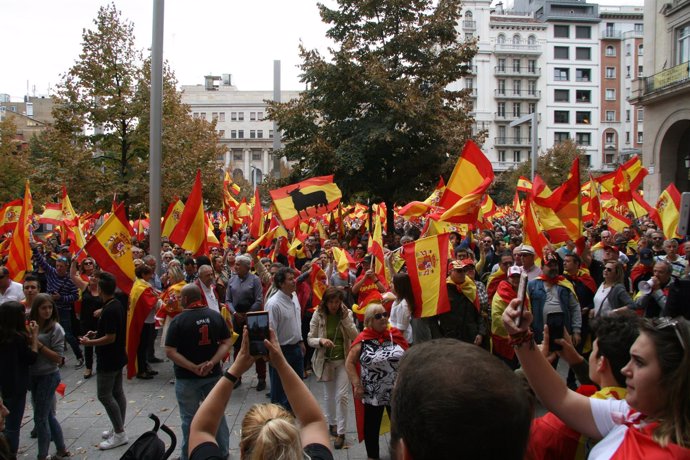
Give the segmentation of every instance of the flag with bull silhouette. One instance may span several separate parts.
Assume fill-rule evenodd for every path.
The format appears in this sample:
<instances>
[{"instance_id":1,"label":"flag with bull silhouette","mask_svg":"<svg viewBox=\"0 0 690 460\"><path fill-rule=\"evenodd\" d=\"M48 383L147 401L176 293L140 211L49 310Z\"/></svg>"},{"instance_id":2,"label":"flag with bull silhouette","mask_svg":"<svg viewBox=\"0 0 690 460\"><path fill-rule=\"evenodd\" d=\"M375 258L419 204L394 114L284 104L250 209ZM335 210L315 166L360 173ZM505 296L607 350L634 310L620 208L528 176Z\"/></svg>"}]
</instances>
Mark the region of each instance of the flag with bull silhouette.
<instances>
[{"instance_id":1,"label":"flag with bull silhouette","mask_svg":"<svg viewBox=\"0 0 690 460\"><path fill-rule=\"evenodd\" d=\"M301 182L270 191L275 208L287 229L294 229L300 221L325 214L337 208L342 196L340 189L333 181L333 175L310 178Z\"/></svg>"}]
</instances>

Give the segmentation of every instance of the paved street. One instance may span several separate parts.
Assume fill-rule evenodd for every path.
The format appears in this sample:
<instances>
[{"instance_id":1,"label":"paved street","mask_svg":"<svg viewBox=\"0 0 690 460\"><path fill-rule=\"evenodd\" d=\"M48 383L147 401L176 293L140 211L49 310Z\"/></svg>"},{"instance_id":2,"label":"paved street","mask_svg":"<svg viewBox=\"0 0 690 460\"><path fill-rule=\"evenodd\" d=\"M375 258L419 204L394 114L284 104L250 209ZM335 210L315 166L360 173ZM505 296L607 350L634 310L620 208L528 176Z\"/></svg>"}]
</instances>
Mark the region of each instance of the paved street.
<instances>
[{"instance_id":1,"label":"paved street","mask_svg":"<svg viewBox=\"0 0 690 460\"><path fill-rule=\"evenodd\" d=\"M108 451L100 451L97 447L103 431L112 427L103 407L96 398L96 376L88 380L83 379L83 369L75 370L73 353L67 351L67 363L61 370L62 380L67 386L64 399L58 396L57 416L63 430L67 446L75 459L119 459L128 447L124 446ZM131 444L140 434L151 429L153 424L147 415L154 413L178 435L178 448L171 458L179 457L179 448L181 441L180 420L174 392L174 385L169 383L172 377L172 363L167 361L153 366L160 374L151 380L125 380L125 391L128 402L125 428ZM255 388L257 381L253 368L244 377L242 386L234 392L225 412L231 433L230 443L232 459L240 459L238 447L241 422L247 410L254 404L270 401L265 396L266 392L257 392ZM350 403L349 430L347 437L347 449L334 451L335 459L366 459L364 443L358 444L356 440L354 409ZM35 459L37 454L36 439L30 439L30 432L33 426L33 416L30 404L27 404L23 422L18 458ZM307 380L307 384L319 401L322 401L322 385L312 376ZM388 459L388 437L381 437L381 458ZM169 440L164 432L158 435L169 445ZM156 354L162 358L165 354L159 349ZM50 453L55 453L55 447L51 443Z\"/></svg>"}]
</instances>

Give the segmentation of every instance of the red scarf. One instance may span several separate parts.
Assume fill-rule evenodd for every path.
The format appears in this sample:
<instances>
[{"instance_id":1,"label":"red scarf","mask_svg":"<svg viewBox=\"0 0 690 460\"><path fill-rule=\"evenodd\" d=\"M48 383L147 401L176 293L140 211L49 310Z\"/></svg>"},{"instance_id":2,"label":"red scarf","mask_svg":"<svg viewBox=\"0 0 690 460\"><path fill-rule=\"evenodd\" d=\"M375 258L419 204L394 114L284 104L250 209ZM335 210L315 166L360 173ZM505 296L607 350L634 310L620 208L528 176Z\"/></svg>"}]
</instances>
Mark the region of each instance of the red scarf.
<instances>
[{"instance_id":1,"label":"red scarf","mask_svg":"<svg viewBox=\"0 0 690 460\"><path fill-rule=\"evenodd\" d=\"M643 264L636 264L632 269L630 274L631 282L635 285L640 277L653 272L653 266L646 266Z\"/></svg>"},{"instance_id":2,"label":"red scarf","mask_svg":"<svg viewBox=\"0 0 690 460\"><path fill-rule=\"evenodd\" d=\"M579 269L576 275L567 274L567 278L575 282L580 282L589 289L592 293L596 293L597 289L597 286L595 281L589 273L589 271L585 269Z\"/></svg>"},{"instance_id":3,"label":"red scarf","mask_svg":"<svg viewBox=\"0 0 690 460\"><path fill-rule=\"evenodd\" d=\"M372 328L366 327L354 340L351 345L352 346L356 345L356 344L366 340L376 340L381 344L388 340L389 340L400 346L406 351L410 346L400 331L396 328L389 325L383 332L377 332Z\"/></svg>"}]
</instances>

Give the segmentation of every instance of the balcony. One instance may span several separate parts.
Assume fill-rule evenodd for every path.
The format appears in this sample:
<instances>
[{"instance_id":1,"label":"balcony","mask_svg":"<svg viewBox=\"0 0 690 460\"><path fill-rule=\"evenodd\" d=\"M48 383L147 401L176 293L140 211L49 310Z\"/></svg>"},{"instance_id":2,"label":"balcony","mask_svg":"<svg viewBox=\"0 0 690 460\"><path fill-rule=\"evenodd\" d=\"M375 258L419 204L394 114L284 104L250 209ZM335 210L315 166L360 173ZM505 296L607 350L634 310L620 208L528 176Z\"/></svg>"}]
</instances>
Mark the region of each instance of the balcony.
<instances>
[{"instance_id":1,"label":"balcony","mask_svg":"<svg viewBox=\"0 0 690 460\"><path fill-rule=\"evenodd\" d=\"M473 98L477 98L477 94L478 94L477 88L465 88L464 91L466 91L469 96Z\"/></svg>"},{"instance_id":2,"label":"balcony","mask_svg":"<svg viewBox=\"0 0 690 460\"><path fill-rule=\"evenodd\" d=\"M477 23L473 20L463 20L462 22L462 26L464 30L476 30Z\"/></svg>"},{"instance_id":3,"label":"balcony","mask_svg":"<svg viewBox=\"0 0 690 460\"><path fill-rule=\"evenodd\" d=\"M645 84L645 94L651 93L672 86L684 83L690 80L690 61L688 61L653 75L653 76L644 78Z\"/></svg>"},{"instance_id":4,"label":"balcony","mask_svg":"<svg viewBox=\"0 0 690 460\"><path fill-rule=\"evenodd\" d=\"M538 55L542 54L542 45L535 43L530 43L527 41L521 41L516 43L512 42L496 43L494 46L494 52L501 54L529 54Z\"/></svg>"},{"instance_id":5,"label":"balcony","mask_svg":"<svg viewBox=\"0 0 690 460\"><path fill-rule=\"evenodd\" d=\"M494 69L496 76L519 76L536 78L541 76L541 68L534 68L522 67L516 68L504 66L495 66Z\"/></svg>"},{"instance_id":6,"label":"balcony","mask_svg":"<svg viewBox=\"0 0 690 460\"><path fill-rule=\"evenodd\" d=\"M494 138L494 147L531 147L531 139L527 137L510 137L500 136ZM538 139L538 144L541 144L541 139Z\"/></svg>"},{"instance_id":7,"label":"balcony","mask_svg":"<svg viewBox=\"0 0 690 460\"><path fill-rule=\"evenodd\" d=\"M468 74L472 75L476 75L477 73L477 66L475 65L469 65L471 66L467 66L467 70Z\"/></svg>"},{"instance_id":8,"label":"balcony","mask_svg":"<svg viewBox=\"0 0 690 460\"><path fill-rule=\"evenodd\" d=\"M494 121L501 122L508 122L516 120L516 119L521 118L520 117L508 112L494 112ZM541 123L542 118L540 113L537 117L538 119L538 123Z\"/></svg>"},{"instance_id":9,"label":"balcony","mask_svg":"<svg viewBox=\"0 0 690 460\"><path fill-rule=\"evenodd\" d=\"M506 89L508 90L495 89L494 93L496 99L515 99L534 100L538 100L541 96L541 91L537 90L518 90Z\"/></svg>"},{"instance_id":10,"label":"balcony","mask_svg":"<svg viewBox=\"0 0 690 460\"><path fill-rule=\"evenodd\" d=\"M616 29L612 30L603 30L601 34L601 39L619 40L623 38L623 33L619 30L614 30Z\"/></svg>"},{"instance_id":11,"label":"balcony","mask_svg":"<svg viewBox=\"0 0 690 460\"><path fill-rule=\"evenodd\" d=\"M500 160L496 162L492 162L492 166L495 172L496 171L506 171L514 168L520 165L521 163L516 162L512 161L500 161Z\"/></svg>"}]
</instances>

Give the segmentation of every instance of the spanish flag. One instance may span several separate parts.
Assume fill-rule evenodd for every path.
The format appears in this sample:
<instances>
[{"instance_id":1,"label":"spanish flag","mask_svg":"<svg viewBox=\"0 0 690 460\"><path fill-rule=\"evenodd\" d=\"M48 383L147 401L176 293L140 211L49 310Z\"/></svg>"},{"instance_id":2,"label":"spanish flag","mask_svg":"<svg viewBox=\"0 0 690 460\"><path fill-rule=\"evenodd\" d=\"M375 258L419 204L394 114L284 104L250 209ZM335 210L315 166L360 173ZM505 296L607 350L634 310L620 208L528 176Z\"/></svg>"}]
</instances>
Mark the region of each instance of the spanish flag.
<instances>
[{"instance_id":1,"label":"spanish flag","mask_svg":"<svg viewBox=\"0 0 690 460\"><path fill-rule=\"evenodd\" d=\"M680 238L677 231L679 220L681 197L679 192L675 185L672 182L661 194L656 204L656 208L659 216L666 239Z\"/></svg>"},{"instance_id":2,"label":"spanish flag","mask_svg":"<svg viewBox=\"0 0 690 460\"><path fill-rule=\"evenodd\" d=\"M129 297L129 306L127 314L126 347L126 351L128 359L127 368L127 378L130 379L135 376L138 372L143 372L147 369L139 369L139 364L137 358L137 352L140 342L144 321L156 306L159 300L158 296L149 283L141 279L137 278L132 287Z\"/></svg>"},{"instance_id":3,"label":"spanish flag","mask_svg":"<svg viewBox=\"0 0 690 460\"><path fill-rule=\"evenodd\" d=\"M444 233L420 239L403 245L402 256L406 263L415 298L415 306L413 314L415 318L435 316L447 312L450 308L445 281L447 276L449 233Z\"/></svg>"},{"instance_id":4,"label":"spanish flag","mask_svg":"<svg viewBox=\"0 0 690 460\"><path fill-rule=\"evenodd\" d=\"M263 229L264 225L264 215L261 203L260 198L259 188L256 186L254 195L252 213L252 218L249 230L251 237L255 239L259 237L264 231Z\"/></svg>"},{"instance_id":5,"label":"spanish flag","mask_svg":"<svg viewBox=\"0 0 690 460\"><path fill-rule=\"evenodd\" d=\"M341 279L347 280L350 268L355 266L355 262L351 255L347 251L337 247L333 247L332 250L333 256L335 263L335 267Z\"/></svg>"},{"instance_id":6,"label":"spanish flag","mask_svg":"<svg viewBox=\"0 0 690 460\"><path fill-rule=\"evenodd\" d=\"M203 206L201 171L197 170L196 178L190 194L185 204L184 210L177 225L176 225L169 238L171 242L179 245L184 249L190 251L195 255L205 254L207 246L207 236Z\"/></svg>"},{"instance_id":7,"label":"spanish flag","mask_svg":"<svg viewBox=\"0 0 690 460\"><path fill-rule=\"evenodd\" d=\"M388 284L384 259L382 236L382 225L381 220L377 217L375 220L375 225L373 235L369 238L368 245L368 253L373 255L373 262L372 267L377 276L378 279L387 290L388 288Z\"/></svg>"},{"instance_id":8,"label":"spanish flag","mask_svg":"<svg viewBox=\"0 0 690 460\"><path fill-rule=\"evenodd\" d=\"M22 199L19 199L6 203L0 212L0 233L7 233L13 231L18 221L20 214L22 210Z\"/></svg>"},{"instance_id":9,"label":"spanish flag","mask_svg":"<svg viewBox=\"0 0 690 460\"><path fill-rule=\"evenodd\" d=\"M328 283L327 277L321 266L314 262L311 266L309 277L312 289L312 300L311 304L312 310L317 307L320 303Z\"/></svg>"},{"instance_id":10,"label":"spanish flag","mask_svg":"<svg viewBox=\"0 0 690 460\"><path fill-rule=\"evenodd\" d=\"M131 227L125 216L124 203L120 203L116 209L85 245L85 249L94 259L103 271L111 272L116 278L118 287L129 295L135 278L131 247Z\"/></svg>"},{"instance_id":11,"label":"spanish flag","mask_svg":"<svg viewBox=\"0 0 690 460\"><path fill-rule=\"evenodd\" d=\"M340 202L342 195L341 191L333 181L333 175L310 178L297 184L269 191L274 205L285 227L290 230L295 228L300 220L323 215L336 208Z\"/></svg>"},{"instance_id":12,"label":"spanish flag","mask_svg":"<svg viewBox=\"0 0 690 460\"><path fill-rule=\"evenodd\" d=\"M605 211L608 216L608 220L607 221L609 230L615 235L616 234L622 232L625 227L631 227L632 221L625 216L617 212L612 208L610 208Z\"/></svg>"},{"instance_id":13,"label":"spanish flag","mask_svg":"<svg viewBox=\"0 0 690 460\"><path fill-rule=\"evenodd\" d=\"M517 183L516 191L521 191L529 193L531 193L532 189L532 182L528 179L523 176L520 176Z\"/></svg>"},{"instance_id":14,"label":"spanish flag","mask_svg":"<svg viewBox=\"0 0 690 460\"><path fill-rule=\"evenodd\" d=\"M543 247L549 243L545 236L542 233L538 218L535 213L531 197L528 197L525 204L525 210L523 218L524 236L524 243L530 245L534 248L537 255L535 258L535 263L536 263L543 258Z\"/></svg>"},{"instance_id":15,"label":"spanish flag","mask_svg":"<svg viewBox=\"0 0 690 460\"><path fill-rule=\"evenodd\" d=\"M168 238L179 221L181 217L184 210L184 205L181 200L175 198L175 202L170 204L167 210L164 218L162 224L162 229L161 236Z\"/></svg>"},{"instance_id":16,"label":"spanish flag","mask_svg":"<svg viewBox=\"0 0 690 460\"><path fill-rule=\"evenodd\" d=\"M43 212L39 218L38 223L44 224L61 225L63 217L62 210L62 205L59 203L47 203Z\"/></svg>"},{"instance_id":17,"label":"spanish flag","mask_svg":"<svg viewBox=\"0 0 690 460\"><path fill-rule=\"evenodd\" d=\"M33 213L33 204L28 179L25 184L25 193L22 207L17 220L11 240L9 248L9 256L7 262L7 267L9 271L9 275L15 282L22 282L24 277L25 273L32 270L32 253L29 242L29 237L31 220Z\"/></svg>"},{"instance_id":18,"label":"spanish flag","mask_svg":"<svg viewBox=\"0 0 690 460\"><path fill-rule=\"evenodd\" d=\"M606 174L600 176L595 179L601 186L609 192L614 193L617 183L620 187L620 181L622 177L616 183L616 175L619 174L619 170L626 173L626 176L629 183L626 187L630 190L637 190L643 179L648 174L648 170L644 168L639 157L636 155L619 167L616 171Z\"/></svg>"}]
</instances>

